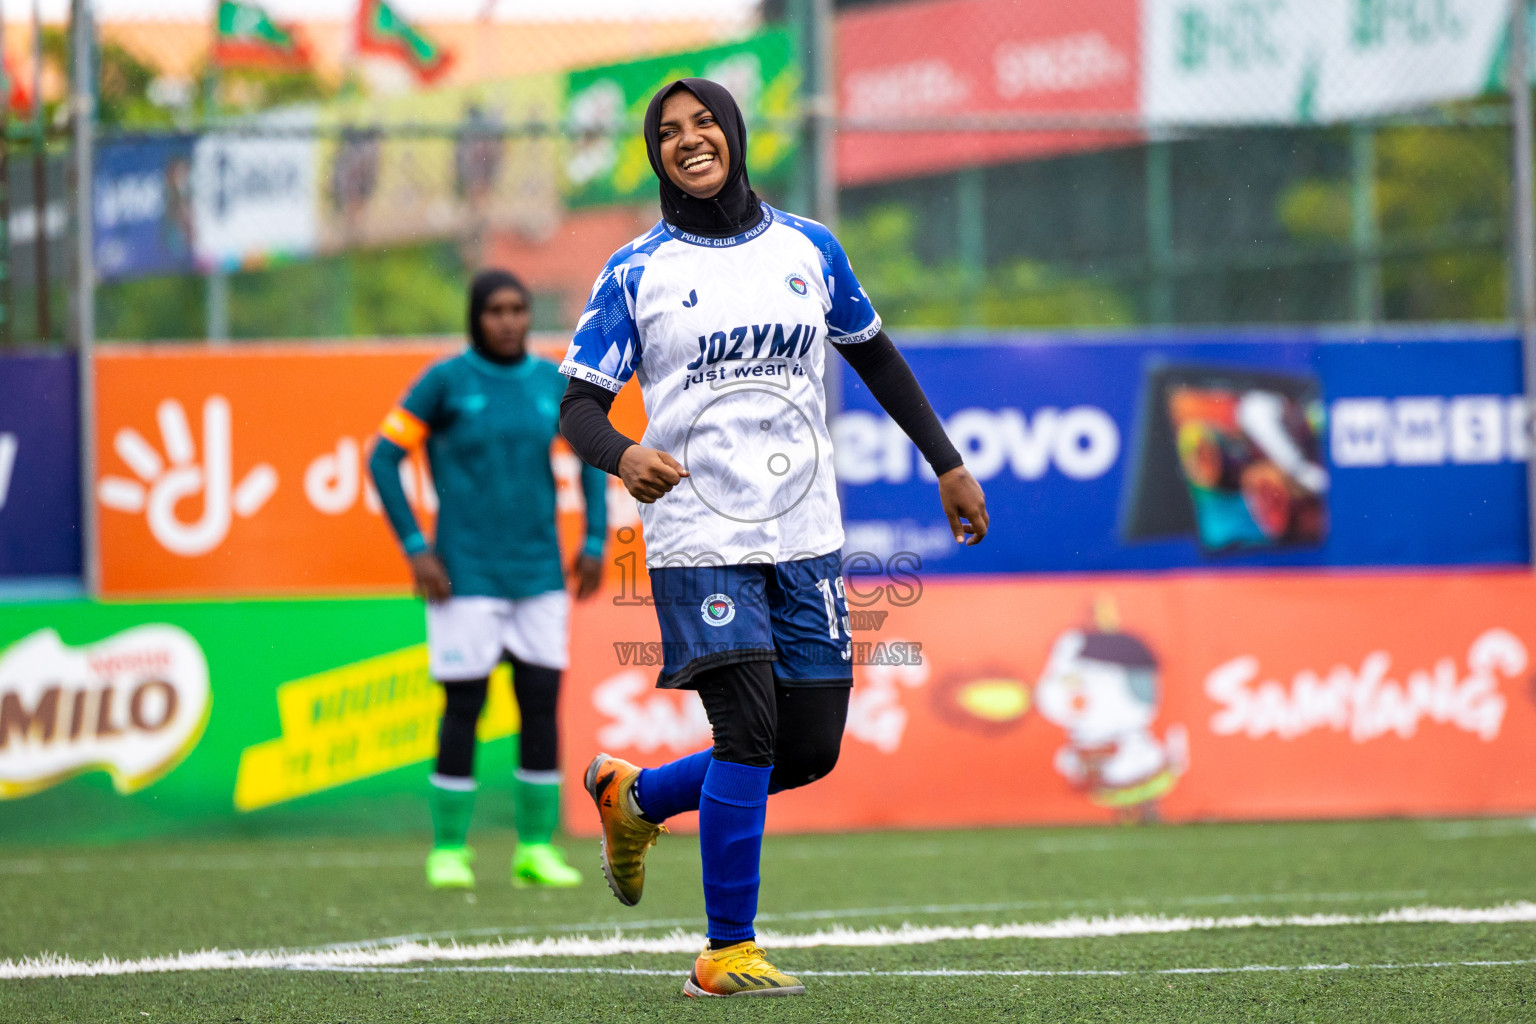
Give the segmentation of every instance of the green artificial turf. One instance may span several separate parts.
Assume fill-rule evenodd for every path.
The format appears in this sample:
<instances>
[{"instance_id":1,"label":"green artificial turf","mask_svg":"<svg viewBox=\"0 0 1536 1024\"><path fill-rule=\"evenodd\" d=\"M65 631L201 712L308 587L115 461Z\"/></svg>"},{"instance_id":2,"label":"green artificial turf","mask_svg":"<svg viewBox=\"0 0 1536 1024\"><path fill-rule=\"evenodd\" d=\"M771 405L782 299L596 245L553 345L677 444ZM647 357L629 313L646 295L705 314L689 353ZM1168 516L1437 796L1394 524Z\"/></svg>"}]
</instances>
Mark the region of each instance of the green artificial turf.
<instances>
[{"instance_id":1,"label":"green artificial turf","mask_svg":"<svg viewBox=\"0 0 1536 1024\"><path fill-rule=\"evenodd\" d=\"M916 945L769 950L786 971L1124 971L1124 976L809 976L806 998L696 1003L679 994L688 954L423 963L380 971L246 970L0 981L0 1021L622 1021L771 1019L777 1021L1536 1021L1536 965L1462 966L1463 961L1536 961L1536 924L1394 924L1230 929L1108 938L946 941ZM760 930L795 935L833 926L964 925L1048 921L1072 915L1366 915L1409 905L1488 907L1536 896L1536 821L1331 823L863 834L769 838L765 845ZM622 908L600 882L593 840L568 843L589 881L575 891L514 890L506 878L512 843L502 834L477 838L479 886L473 896L425 890L421 845L400 840L246 840L78 849L0 846L0 960L55 952L78 959L142 957L203 949L297 949L417 935L461 943L554 935L659 935L702 929L697 847L692 836L667 836L653 853L642 905ZM1189 968L1297 968L1311 964L1348 969L1159 974ZM571 974L505 973L505 968L575 968ZM660 975L595 974L596 968L662 971Z\"/></svg>"}]
</instances>

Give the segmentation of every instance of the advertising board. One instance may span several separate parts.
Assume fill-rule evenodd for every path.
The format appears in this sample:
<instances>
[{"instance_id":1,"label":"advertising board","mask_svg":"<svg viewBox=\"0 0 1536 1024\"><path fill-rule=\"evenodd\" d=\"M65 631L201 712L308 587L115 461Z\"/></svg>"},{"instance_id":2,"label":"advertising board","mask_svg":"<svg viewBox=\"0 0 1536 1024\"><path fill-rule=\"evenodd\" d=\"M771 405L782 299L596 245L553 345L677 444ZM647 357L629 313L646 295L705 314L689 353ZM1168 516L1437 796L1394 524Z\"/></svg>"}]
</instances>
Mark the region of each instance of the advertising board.
<instances>
[{"instance_id":1,"label":"advertising board","mask_svg":"<svg viewBox=\"0 0 1536 1024\"><path fill-rule=\"evenodd\" d=\"M1371 336L1253 331L984 339L957 337L902 344L904 353L971 470L986 490L993 529L985 547L961 550L952 542L928 467L852 373L844 373L844 404L833 430L850 552L914 553L927 571L943 573L1083 572L1275 566L1514 565L1527 560L1525 465L1531 435L1515 338L1448 327L1444 332Z\"/></svg>"},{"instance_id":2,"label":"advertising board","mask_svg":"<svg viewBox=\"0 0 1536 1024\"><path fill-rule=\"evenodd\" d=\"M838 20L838 103L842 116L881 122L973 115L1137 114L1140 75L1139 10L1134 0L1088 0L1072 4L1022 4L999 0L943 0L939 2L868 5L842 14ZM995 163L1127 143L1139 137L1127 132L1073 130L1011 132L839 131L837 165L841 184L852 185L932 173L980 163Z\"/></svg>"},{"instance_id":3,"label":"advertising board","mask_svg":"<svg viewBox=\"0 0 1536 1024\"><path fill-rule=\"evenodd\" d=\"M460 350L458 341L426 341L367 345L255 344L229 348L119 347L104 349L97 355L98 476L94 496L100 508L102 587L106 595L261 595L406 591L411 584L407 565L382 513L365 464L380 422L429 363ZM581 497L575 456L556 452L557 498L567 541L580 529ZM429 526L435 512L435 493L421 452L402 463L402 480L419 518ZM610 490L610 523L615 529L636 522L634 504L614 480ZM634 395L619 406L620 423L638 411Z\"/></svg>"},{"instance_id":4,"label":"advertising board","mask_svg":"<svg viewBox=\"0 0 1536 1024\"><path fill-rule=\"evenodd\" d=\"M81 570L78 367L72 352L31 354L9 353L0 356L0 583L9 578L78 577Z\"/></svg>"},{"instance_id":5,"label":"advertising board","mask_svg":"<svg viewBox=\"0 0 1536 1024\"><path fill-rule=\"evenodd\" d=\"M1536 649L1536 582L1528 573L1044 578L1022 577L932 581L859 575L846 566L854 642L855 680L840 761L826 779L769 800L768 825L782 831L1037 824L1530 813L1536 806L1536 779L1527 768L1536 733L1536 693L1530 685L1530 653ZM575 645L574 686L564 705L567 756L573 764L598 749L650 766L709 746L709 725L695 693L655 689L654 609L595 604L576 625L591 640ZM567 827L592 835L597 821L585 792L567 793Z\"/></svg>"},{"instance_id":6,"label":"advertising board","mask_svg":"<svg viewBox=\"0 0 1536 1024\"><path fill-rule=\"evenodd\" d=\"M407 598L390 599L106 604L80 601L9 605L0 619L0 836L17 841L71 842L261 827L377 831L427 826L425 791L443 694L428 676L421 603ZM505 747L518 722L509 687L498 679L478 731L481 741ZM491 793L510 793L511 758L503 748L486 756Z\"/></svg>"}]
</instances>

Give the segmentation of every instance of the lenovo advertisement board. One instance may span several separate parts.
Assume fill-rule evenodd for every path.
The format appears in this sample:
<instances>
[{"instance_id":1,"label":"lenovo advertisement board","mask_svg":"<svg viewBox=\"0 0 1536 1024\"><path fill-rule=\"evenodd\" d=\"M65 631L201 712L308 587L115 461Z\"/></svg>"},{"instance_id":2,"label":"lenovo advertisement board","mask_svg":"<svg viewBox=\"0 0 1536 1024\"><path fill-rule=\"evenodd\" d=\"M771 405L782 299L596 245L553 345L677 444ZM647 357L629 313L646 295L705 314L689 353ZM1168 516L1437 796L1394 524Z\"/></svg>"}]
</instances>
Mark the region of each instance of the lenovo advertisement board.
<instances>
[{"instance_id":1,"label":"lenovo advertisement board","mask_svg":"<svg viewBox=\"0 0 1536 1024\"><path fill-rule=\"evenodd\" d=\"M844 374L844 404L834 432L848 538L846 551L869 551L882 560L907 552L938 573L1085 572L1274 567L1516 565L1528 559L1525 465L1531 434L1515 338L1464 330L1371 337L1277 331L931 340L904 343L904 353L988 498L993 531L981 548L957 548L939 506L936 483L926 465L853 374Z\"/></svg>"}]
</instances>

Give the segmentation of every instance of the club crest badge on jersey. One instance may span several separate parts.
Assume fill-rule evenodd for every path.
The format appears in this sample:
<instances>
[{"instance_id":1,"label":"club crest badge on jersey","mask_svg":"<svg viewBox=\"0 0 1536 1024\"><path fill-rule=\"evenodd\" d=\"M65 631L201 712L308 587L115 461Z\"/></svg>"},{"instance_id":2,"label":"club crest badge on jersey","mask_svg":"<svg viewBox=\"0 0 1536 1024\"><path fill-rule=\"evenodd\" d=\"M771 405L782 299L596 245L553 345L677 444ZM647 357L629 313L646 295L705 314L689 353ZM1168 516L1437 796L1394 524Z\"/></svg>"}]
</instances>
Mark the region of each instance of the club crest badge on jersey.
<instances>
[{"instance_id":1,"label":"club crest badge on jersey","mask_svg":"<svg viewBox=\"0 0 1536 1024\"><path fill-rule=\"evenodd\" d=\"M704 600L701 606L702 617L706 624L717 627L724 626L734 620L735 610L735 603L728 595L716 593L709 596Z\"/></svg>"},{"instance_id":2,"label":"club crest badge on jersey","mask_svg":"<svg viewBox=\"0 0 1536 1024\"><path fill-rule=\"evenodd\" d=\"M786 285L795 294L803 297L808 294L808 283L804 278L797 274L791 274L786 279Z\"/></svg>"}]
</instances>

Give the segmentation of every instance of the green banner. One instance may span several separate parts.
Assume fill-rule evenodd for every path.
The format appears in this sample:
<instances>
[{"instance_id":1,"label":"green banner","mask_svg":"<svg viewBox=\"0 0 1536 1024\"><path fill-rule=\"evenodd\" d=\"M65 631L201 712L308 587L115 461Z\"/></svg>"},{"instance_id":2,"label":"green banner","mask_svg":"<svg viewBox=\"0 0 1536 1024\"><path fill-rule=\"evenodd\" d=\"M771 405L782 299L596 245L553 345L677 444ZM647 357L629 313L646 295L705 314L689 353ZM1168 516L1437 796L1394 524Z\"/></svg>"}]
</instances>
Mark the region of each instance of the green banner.
<instances>
[{"instance_id":1,"label":"green banner","mask_svg":"<svg viewBox=\"0 0 1536 1024\"><path fill-rule=\"evenodd\" d=\"M1145 0L1142 15L1142 104L1148 122L1164 124L1328 123L1407 111L1442 102L1471 99L1502 83L1510 4L1493 0Z\"/></svg>"},{"instance_id":2,"label":"green banner","mask_svg":"<svg viewBox=\"0 0 1536 1024\"><path fill-rule=\"evenodd\" d=\"M443 696L427 672L422 607L409 598L340 601L108 604L87 602L8 605L0 625L0 837L13 840L70 842L240 829L395 830L429 827L424 793ZM503 750L482 754L492 809L511 788L510 738L517 730L516 708L505 680L495 683L478 734Z\"/></svg>"},{"instance_id":3,"label":"green banner","mask_svg":"<svg viewBox=\"0 0 1536 1024\"><path fill-rule=\"evenodd\" d=\"M749 169L754 187L783 184L791 173L797 151L798 101L802 77L791 33L780 30L761 33L739 43L570 73L567 94L567 122L575 134L564 163L568 205L575 207L644 201L656 197L655 182L641 134L644 112L654 92L668 82L682 77L705 77L726 85L741 106L749 131Z\"/></svg>"}]
</instances>

